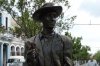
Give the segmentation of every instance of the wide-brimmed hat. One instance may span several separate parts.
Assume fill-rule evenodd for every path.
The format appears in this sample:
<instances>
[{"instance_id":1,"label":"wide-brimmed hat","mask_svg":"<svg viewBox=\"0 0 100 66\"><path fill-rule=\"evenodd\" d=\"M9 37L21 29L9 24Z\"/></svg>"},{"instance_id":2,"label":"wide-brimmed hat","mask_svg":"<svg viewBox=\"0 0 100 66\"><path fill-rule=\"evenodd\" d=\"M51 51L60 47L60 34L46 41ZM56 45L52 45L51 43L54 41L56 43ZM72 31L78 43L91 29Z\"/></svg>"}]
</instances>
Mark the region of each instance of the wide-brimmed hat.
<instances>
[{"instance_id":1,"label":"wide-brimmed hat","mask_svg":"<svg viewBox=\"0 0 100 66\"><path fill-rule=\"evenodd\" d=\"M42 21L40 20L41 16L39 15L44 14L50 12L56 12L57 13L57 17L56 15L57 18L61 13L62 11L62 7L60 6L54 6L54 3L48 3L44 4L41 8L37 10L33 13L32 18L37 21Z\"/></svg>"}]
</instances>

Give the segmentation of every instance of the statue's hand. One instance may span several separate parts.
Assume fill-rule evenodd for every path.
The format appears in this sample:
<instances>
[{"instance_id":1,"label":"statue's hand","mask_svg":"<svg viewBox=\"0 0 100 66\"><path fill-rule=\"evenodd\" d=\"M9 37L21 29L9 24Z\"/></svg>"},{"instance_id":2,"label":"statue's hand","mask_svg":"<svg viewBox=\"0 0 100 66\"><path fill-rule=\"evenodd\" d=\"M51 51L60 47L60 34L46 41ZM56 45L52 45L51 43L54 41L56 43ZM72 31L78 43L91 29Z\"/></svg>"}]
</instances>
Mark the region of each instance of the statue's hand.
<instances>
[{"instance_id":1,"label":"statue's hand","mask_svg":"<svg viewBox=\"0 0 100 66\"><path fill-rule=\"evenodd\" d=\"M29 42L30 46L29 50L27 52L27 59L29 59L31 61L35 61L36 59L37 54L35 48L35 44L31 42Z\"/></svg>"},{"instance_id":2,"label":"statue's hand","mask_svg":"<svg viewBox=\"0 0 100 66\"><path fill-rule=\"evenodd\" d=\"M29 63L36 64L37 62L37 57L36 48L36 44L32 43L34 42L27 41L27 42L29 45L30 46L26 54L27 58L27 62Z\"/></svg>"},{"instance_id":3,"label":"statue's hand","mask_svg":"<svg viewBox=\"0 0 100 66\"><path fill-rule=\"evenodd\" d=\"M36 58L36 53L35 49L32 49L28 51L27 54L27 59L28 59L33 62L37 61L36 60L35 56Z\"/></svg>"}]
</instances>

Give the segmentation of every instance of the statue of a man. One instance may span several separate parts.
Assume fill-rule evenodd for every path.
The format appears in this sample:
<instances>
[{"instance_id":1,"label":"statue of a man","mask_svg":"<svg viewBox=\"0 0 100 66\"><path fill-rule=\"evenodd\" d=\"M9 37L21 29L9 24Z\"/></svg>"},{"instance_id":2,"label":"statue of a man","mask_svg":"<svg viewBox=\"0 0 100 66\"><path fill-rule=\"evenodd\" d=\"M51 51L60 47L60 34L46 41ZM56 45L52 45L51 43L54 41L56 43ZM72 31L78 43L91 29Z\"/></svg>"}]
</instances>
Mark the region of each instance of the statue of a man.
<instances>
[{"instance_id":1,"label":"statue of a man","mask_svg":"<svg viewBox=\"0 0 100 66\"><path fill-rule=\"evenodd\" d=\"M56 19L61 13L62 11L62 7L60 6L54 6L54 4L52 3L47 3L45 4L41 7L41 8L34 12L33 16L31 17L35 20L42 23L43 25L43 29L38 35L34 36L31 38L26 40L25 45L25 47L24 56L26 60L25 61L25 65L28 66L72 66L72 42L70 38L66 36L62 35L56 33L53 29L55 27Z\"/></svg>"}]
</instances>

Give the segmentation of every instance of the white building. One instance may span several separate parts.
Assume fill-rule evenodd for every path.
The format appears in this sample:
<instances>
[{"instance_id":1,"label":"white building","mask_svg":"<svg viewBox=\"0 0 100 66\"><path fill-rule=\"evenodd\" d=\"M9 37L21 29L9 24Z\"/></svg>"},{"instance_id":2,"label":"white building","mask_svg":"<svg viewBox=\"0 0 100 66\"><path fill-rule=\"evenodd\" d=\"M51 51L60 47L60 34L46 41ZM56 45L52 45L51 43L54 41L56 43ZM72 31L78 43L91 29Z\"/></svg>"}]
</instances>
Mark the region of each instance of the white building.
<instances>
[{"instance_id":1,"label":"white building","mask_svg":"<svg viewBox=\"0 0 100 66\"><path fill-rule=\"evenodd\" d=\"M4 34L0 33L0 66L4 66L2 65L6 66L6 63L9 57L12 56L23 56L24 50L24 42L21 38L17 38L13 36L13 35L9 33L9 27L10 27L13 20L12 19L9 14L3 11L0 11L0 25L1 23L4 27L5 25L6 32Z\"/></svg>"}]
</instances>

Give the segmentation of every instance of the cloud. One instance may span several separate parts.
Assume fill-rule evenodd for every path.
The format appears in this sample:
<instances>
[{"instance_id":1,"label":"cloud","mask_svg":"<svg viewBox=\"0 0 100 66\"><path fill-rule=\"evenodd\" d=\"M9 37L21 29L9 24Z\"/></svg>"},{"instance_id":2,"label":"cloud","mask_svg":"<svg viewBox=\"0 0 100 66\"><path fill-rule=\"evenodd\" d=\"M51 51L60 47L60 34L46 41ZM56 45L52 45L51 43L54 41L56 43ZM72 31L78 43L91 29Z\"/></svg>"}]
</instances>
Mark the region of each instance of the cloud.
<instances>
[{"instance_id":1,"label":"cloud","mask_svg":"<svg viewBox=\"0 0 100 66\"><path fill-rule=\"evenodd\" d=\"M84 26L86 25L82 26L83 25L77 26L77 25L73 27L74 28L69 31L73 34L72 35L77 37L82 36L85 43L86 42L100 42L100 30L99 32L100 28L98 24L98 26L96 25L92 25L88 26L90 25Z\"/></svg>"},{"instance_id":2,"label":"cloud","mask_svg":"<svg viewBox=\"0 0 100 66\"><path fill-rule=\"evenodd\" d=\"M100 26L98 25L89 25L91 26L87 25L82 25L84 26L80 25L77 25L72 28L74 29L70 29L71 34L76 37L78 37L82 36L83 40L81 41L82 45L86 45L91 47L91 52L93 53L97 52L98 48L100 48L100 33L99 29L100 31Z\"/></svg>"},{"instance_id":3,"label":"cloud","mask_svg":"<svg viewBox=\"0 0 100 66\"><path fill-rule=\"evenodd\" d=\"M77 37L81 37L82 35L83 40L81 41L82 45L87 45L91 47L91 49L90 53L95 53L99 50L100 46L100 30L99 32L100 29L100 12L99 14L100 8L99 9L100 4L99 6L100 0L69 0L71 4L72 7L70 7L72 8L68 10L66 14L77 15L77 17L74 21L75 24L90 24L91 21L91 24L99 24L99 25L76 25L72 27L74 28L70 29L70 31L72 35L73 36Z\"/></svg>"},{"instance_id":4,"label":"cloud","mask_svg":"<svg viewBox=\"0 0 100 66\"><path fill-rule=\"evenodd\" d=\"M80 5L79 10L82 10L88 12L90 16L99 17L100 17L100 0L94 0L96 1L90 0L84 0Z\"/></svg>"},{"instance_id":5,"label":"cloud","mask_svg":"<svg viewBox=\"0 0 100 66\"><path fill-rule=\"evenodd\" d=\"M100 44L99 46L100 42L86 42L82 41L83 46L84 45L88 45L91 49L90 53L94 53L93 54L97 52L99 49L100 51Z\"/></svg>"}]
</instances>

